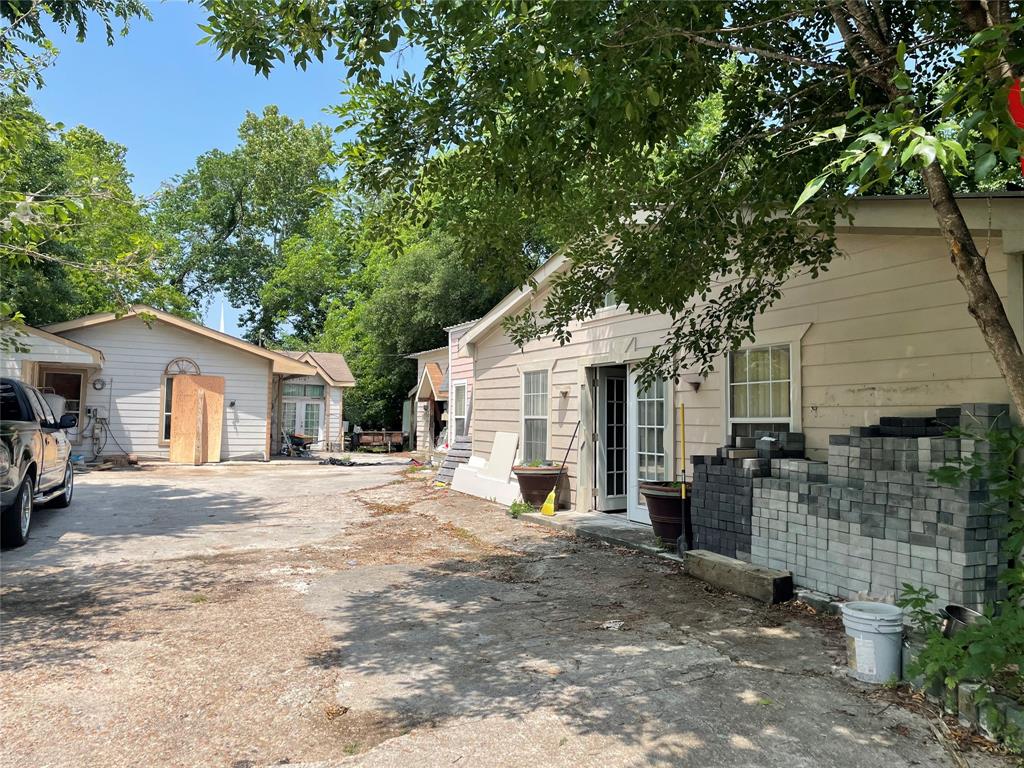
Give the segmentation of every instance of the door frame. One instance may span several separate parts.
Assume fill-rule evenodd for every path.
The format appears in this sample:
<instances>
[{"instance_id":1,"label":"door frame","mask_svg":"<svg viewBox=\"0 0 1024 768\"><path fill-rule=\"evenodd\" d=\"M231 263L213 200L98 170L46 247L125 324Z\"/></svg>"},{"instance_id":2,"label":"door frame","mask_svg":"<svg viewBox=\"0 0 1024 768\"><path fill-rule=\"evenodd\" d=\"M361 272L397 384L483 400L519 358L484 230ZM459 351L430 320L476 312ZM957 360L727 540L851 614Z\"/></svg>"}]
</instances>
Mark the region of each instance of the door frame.
<instances>
[{"instance_id":1,"label":"door frame","mask_svg":"<svg viewBox=\"0 0 1024 768\"><path fill-rule=\"evenodd\" d=\"M629 375L627 366L601 366L596 368L595 397L593 402L595 410L593 435L595 458L595 472L594 485L595 491L594 508L601 512L626 511L628 502L628 492L629 464L628 455L630 442L629 437L628 398ZM624 490L622 494L607 495L608 431L607 408L610 380L622 381L622 396L623 444L622 449Z\"/></svg>"},{"instance_id":2,"label":"door frame","mask_svg":"<svg viewBox=\"0 0 1024 768\"><path fill-rule=\"evenodd\" d=\"M83 442L82 431L86 422L86 399L90 374L89 369L49 364L39 364L36 373L37 388L41 391L45 389L45 377L47 373L64 373L80 376L80 387L78 423L74 430L74 436L69 438L69 443L73 445L79 445Z\"/></svg>"}]
</instances>

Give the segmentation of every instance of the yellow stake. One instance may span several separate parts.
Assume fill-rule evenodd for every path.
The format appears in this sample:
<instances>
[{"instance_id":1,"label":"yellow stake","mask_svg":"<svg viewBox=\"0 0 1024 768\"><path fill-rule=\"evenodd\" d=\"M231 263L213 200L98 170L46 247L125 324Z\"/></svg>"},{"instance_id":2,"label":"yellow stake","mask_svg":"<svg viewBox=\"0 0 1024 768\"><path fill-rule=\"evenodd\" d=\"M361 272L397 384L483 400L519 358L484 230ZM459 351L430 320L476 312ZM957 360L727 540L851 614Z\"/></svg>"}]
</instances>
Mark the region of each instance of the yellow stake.
<instances>
[{"instance_id":1,"label":"yellow stake","mask_svg":"<svg viewBox=\"0 0 1024 768\"><path fill-rule=\"evenodd\" d=\"M681 494L682 498L686 498L686 471L685 462L686 458L685 437L685 405L681 403L679 407L680 417L680 434L681 460L680 464L683 481L681 484Z\"/></svg>"}]
</instances>

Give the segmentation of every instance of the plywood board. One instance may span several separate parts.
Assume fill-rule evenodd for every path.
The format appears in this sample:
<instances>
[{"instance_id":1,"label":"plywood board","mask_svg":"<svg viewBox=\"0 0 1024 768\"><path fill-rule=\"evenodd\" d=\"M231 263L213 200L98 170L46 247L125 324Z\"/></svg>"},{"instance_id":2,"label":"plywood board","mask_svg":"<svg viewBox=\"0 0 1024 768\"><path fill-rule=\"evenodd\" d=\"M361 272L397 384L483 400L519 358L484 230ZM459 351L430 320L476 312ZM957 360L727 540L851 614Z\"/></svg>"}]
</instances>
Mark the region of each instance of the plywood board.
<instances>
[{"instance_id":1,"label":"plywood board","mask_svg":"<svg viewBox=\"0 0 1024 768\"><path fill-rule=\"evenodd\" d=\"M481 476L505 482L509 479L516 455L518 444L518 435L510 432L496 432L489 459L484 467L480 472Z\"/></svg>"},{"instance_id":2,"label":"plywood board","mask_svg":"<svg viewBox=\"0 0 1024 768\"><path fill-rule=\"evenodd\" d=\"M171 434L168 461L194 465L220 461L223 419L224 377L183 375L175 377L173 387Z\"/></svg>"}]
</instances>

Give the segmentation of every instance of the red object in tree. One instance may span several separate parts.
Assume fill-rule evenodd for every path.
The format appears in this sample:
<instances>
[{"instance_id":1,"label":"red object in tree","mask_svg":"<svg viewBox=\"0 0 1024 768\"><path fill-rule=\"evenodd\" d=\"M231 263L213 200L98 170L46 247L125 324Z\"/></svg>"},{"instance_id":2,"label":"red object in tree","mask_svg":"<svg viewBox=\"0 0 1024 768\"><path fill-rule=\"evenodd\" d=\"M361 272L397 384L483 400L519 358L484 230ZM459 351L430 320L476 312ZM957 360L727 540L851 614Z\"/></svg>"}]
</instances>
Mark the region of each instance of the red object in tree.
<instances>
[{"instance_id":1,"label":"red object in tree","mask_svg":"<svg viewBox=\"0 0 1024 768\"><path fill-rule=\"evenodd\" d=\"M1022 98L1021 80L1018 78L1014 83L1008 94L1008 105L1010 114L1014 122L1019 128L1024 129L1024 98ZM1022 175L1024 175L1024 154L1021 154L1020 160Z\"/></svg>"}]
</instances>

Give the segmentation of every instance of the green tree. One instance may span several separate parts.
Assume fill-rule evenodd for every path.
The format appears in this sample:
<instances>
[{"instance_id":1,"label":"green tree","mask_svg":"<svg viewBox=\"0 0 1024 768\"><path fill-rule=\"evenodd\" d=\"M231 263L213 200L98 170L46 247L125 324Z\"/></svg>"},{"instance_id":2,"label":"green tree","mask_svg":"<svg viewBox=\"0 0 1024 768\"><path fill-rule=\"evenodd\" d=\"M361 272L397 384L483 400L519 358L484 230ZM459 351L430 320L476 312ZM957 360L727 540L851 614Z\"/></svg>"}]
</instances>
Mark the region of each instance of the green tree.
<instances>
[{"instance_id":1,"label":"green tree","mask_svg":"<svg viewBox=\"0 0 1024 768\"><path fill-rule=\"evenodd\" d=\"M723 3L640 0L625 2L364 2L300 5L261 0L258 13L239 14L236 0L204 0L210 16L204 28L213 44L264 73L288 55L299 65L334 51L353 83L341 112L359 132L345 154L351 177L365 194L385 193L437 221L467 245L493 246L495 238L518 234L524 217L568 249L573 268L558 280L543 312L509 324L517 341L547 332L564 341L571 320L591 314L606 291L613 288L633 311L668 313L672 331L647 361L647 371L674 373L682 362L708 368L719 354L751 335L754 318L781 295L783 283L796 272L819 274L836 254L835 225L846 210L851 191L919 185L927 192L968 302L1019 411L1024 412L1024 357L978 248L952 193L954 183L968 189L1017 164L1024 135L1009 119L1006 92L1023 62L1021 1L893 2L834 0L818 3L745 0ZM427 60L422 74L386 76L387 58L402 43L417 47ZM711 137L693 135L712 99L720 99L721 125ZM778 215L799 200L799 215ZM712 299L694 311L693 298Z\"/></svg>"},{"instance_id":2,"label":"green tree","mask_svg":"<svg viewBox=\"0 0 1024 768\"><path fill-rule=\"evenodd\" d=\"M184 297L167 286L162 274L162 257L168 243L159 239L143 205L131 192L131 176L125 166L125 147L106 140L100 133L81 126L66 131L51 126L33 110L26 97L14 96L0 100L0 121L15 113L23 132L19 151L7 160L4 189L19 202L11 207L1 248L4 278L0 301L20 311L29 323L40 325L98 311L115 311L140 301L171 311L188 312ZM32 206L27 200L44 202Z\"/></svg>"},{"instance_id":3,"label":"green tree","mask_svg":"<svg viewBox=\"0 0 1024 768\"><path fill-rule=\"evenodd\" d=\"M397 427L403 399L415 382L415 366L404 356L448 343L445 327L482 316L506 293L521 281L525 273L510 271L496 281L481 281L457 243L449 236L434 234L419 238L410 237L410 242L396 255L387 243L365 239L366 255L362 267L348 283L348 292L333 303L316 348L344 353L358 383L354 391L346 397L346 411L354 422L367 426Z\"/></svg>"},{"instance_id":4,"label":"green tree","mask_svg":"<svg viewBox=\"0 0 1024 768\"><path fill-rule=\"evenodd\" d=\"M67 299L67 286L63 285L63 256L58 245L83 200L70 196L55 152L39 137L45 132L41 119L23 96L29 85L42 86L42 72L58 52L45 33L50 23L65 32L73 28L78 41L84 40L90 17L97 16L105 31L108 45L114 42L114 18L122 21L121 34L126 34L130 20L150 17L141 0L63 0L57 3L41 3L34 0L5 0L0 3L0 272L4 276L5 290L0 302L0 350L14 346L24 315L14 302L18 298L37 303L47 291L55 304Z\"/></svg>"},{"instance_id":5,"label":"green tree","mask_svg":"<svg viewBox=\"0 0 1024 768\"><path fill-rule=\"evenodd\" d=\"M170 267L170 283L198 303L220 290L234 305L244 310L242 317L249 339L275 340L278 331L274 316L280 308L264 309L260 298L265 285L287 260L285 243L294 237L308 237L308 223L336 186L331 178L336 163L330 130L322 124L307 125L281 114L276 106L267 106L261 116L249 112L239 128L239 146L228 153L216 149L199 157L194 167L173 182L160 196L156 217L159 228L177 240L177 255Z\"/></svg>"},{"instance_id":6,"label":"green tree","mask_svg":"<svg viewBox=\"0 0 1024 768\"><path fill-rule=\"evenodd\" d=\"M260 304L267 319L275 328L290 327L292 344L310 344L321 332L331 306L345 293L352 275L361 265L356 243L357 227L348 211L339 210L332 204L325 204L309 218L303 234L290 236L282 245L282 262L260 291Z\"/></svg>"}]
</instances>

